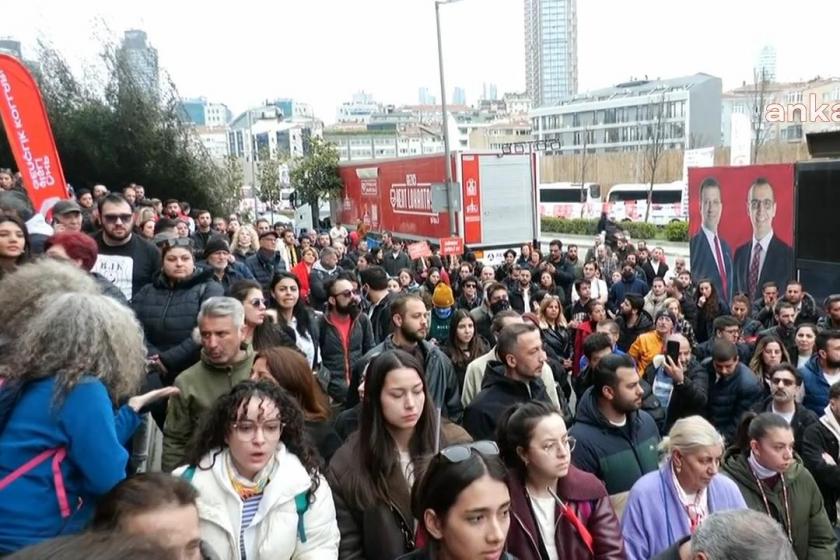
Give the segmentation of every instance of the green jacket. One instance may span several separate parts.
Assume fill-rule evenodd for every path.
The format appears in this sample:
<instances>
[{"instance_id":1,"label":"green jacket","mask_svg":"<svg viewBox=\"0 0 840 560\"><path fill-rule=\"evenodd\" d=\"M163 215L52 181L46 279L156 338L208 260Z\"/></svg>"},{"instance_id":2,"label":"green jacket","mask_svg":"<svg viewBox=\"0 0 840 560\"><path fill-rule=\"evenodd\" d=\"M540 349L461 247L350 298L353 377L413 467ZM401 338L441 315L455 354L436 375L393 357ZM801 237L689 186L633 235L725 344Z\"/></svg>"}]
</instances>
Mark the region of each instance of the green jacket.
<instances>
[{"instance_id":1,"label":"green jacket","mask_svg":"<svg viewBox=\"0 0 840 560\"><path fill-rule=\"evenodd\" d=\"M787 485L791 518L793 545L798 560L835 560L836 537L825 511L822 496L814 479L798 458L783 476ZM722 471L737 484L749 508L766 514L765 505L755 479L748 465L746 457L736 448L730 448L725 453L722 464ZM771 516L787 531L787 523L783 498L782 485L777 483L772 489L765 485L764 489L771 512Z\"/></svg>"},{"instance_id":2,"label":"green jacket","mask_svg":"<svg viewBox=\"0 0 840 560\"><path fill-rule=\"evenodd\" d=\"M245 354L244 359L229 366L221 367L211 364L202 351L201 360L180 374L173 385L180 390L180 394L169 399L166 418L163 431L162 471L169 472L181 465L185 454L185 449L197 426L202 415L210 409L217 399L225 395L237 384L249 378L255 354L249 347Z\"/></svg>"}]
</instances>

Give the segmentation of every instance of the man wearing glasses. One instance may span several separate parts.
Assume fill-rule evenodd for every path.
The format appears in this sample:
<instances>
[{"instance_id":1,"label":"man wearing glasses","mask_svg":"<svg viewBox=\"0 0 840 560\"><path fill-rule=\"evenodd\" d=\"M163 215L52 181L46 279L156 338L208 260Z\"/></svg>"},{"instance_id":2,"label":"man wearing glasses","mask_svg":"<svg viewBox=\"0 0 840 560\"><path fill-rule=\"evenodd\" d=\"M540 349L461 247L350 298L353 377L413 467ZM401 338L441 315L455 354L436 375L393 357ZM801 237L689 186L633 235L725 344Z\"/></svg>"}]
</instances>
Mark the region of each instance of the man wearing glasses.
<instances>
[{"instance_id":1,"label":"man wearing glasses","mask_svg":"<svg viewBox=\"0 0 840 560\"><path fill-rule=\"evenodd\" d=\"M765 178L759 177L753 183L748 191L747 208L753 231L750 241L742 245L736 250L734 258L735 278L735 292L744 292L754 301L759 295L758 290L765 282L774 281L777 286L785 286L793 273L793 249L774 235L773 222L777 208L773 188Z\"/></svg>"},{"instance_id":2,"label":"man wearing glasses","mask_svg":"<svg viewBox=\"0 0 840 560\"><path fill-rule=\"evenodd\" d=\"M796 368L790 364L782 363L772 368L769 373L770 395L755 405L753 409L756 413L771 412L783 417L791 427L794 433L794 449L798 454L802 454L802 446L804 434L807 427L819 421L817 414L796 402L796 396L803 382L802 376Z\"/></svg>"},{"instance_id":3,"label":"man wearing glasses","mask_svg":"<svg viewBox=\"0 0 840 560\"><path fill-rule=\"evenodd\" d=\"M118 287L128 301L145 285L151 282L160 269L161 259L158 249L151 243L133 234L133 213L129 203L122 195L111 193L100 198L98 202L99 215L103 230L95 236L99 252L96 263L91 271L101 275Z\"/></svg>"}]
</instances>

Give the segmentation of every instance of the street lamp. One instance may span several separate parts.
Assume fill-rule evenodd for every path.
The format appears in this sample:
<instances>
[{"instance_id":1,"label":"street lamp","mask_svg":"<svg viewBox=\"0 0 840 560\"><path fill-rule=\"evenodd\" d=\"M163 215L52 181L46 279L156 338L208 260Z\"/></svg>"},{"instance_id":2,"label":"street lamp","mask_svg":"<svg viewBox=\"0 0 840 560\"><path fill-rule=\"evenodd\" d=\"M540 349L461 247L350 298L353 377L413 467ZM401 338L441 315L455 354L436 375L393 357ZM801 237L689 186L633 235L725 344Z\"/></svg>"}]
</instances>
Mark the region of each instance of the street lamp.
<instances>
[{"instance_id":1,"label":"street lamp","mask_svg":"<svg viewBox=\"0 0 840 560\"><path fill-rule=\"evenodd\" d=\"M440 18L440 6L443 4L451 4L462 0L435 0L435 9L439 58L439 64L441 95L442 119L442 123L445 157L445 172L448 208L450 237L457 236L457 229L455 215L455 209L450 146L447 122L446 95L444 76L444 72Z\"/></svg>"}]
</instances>

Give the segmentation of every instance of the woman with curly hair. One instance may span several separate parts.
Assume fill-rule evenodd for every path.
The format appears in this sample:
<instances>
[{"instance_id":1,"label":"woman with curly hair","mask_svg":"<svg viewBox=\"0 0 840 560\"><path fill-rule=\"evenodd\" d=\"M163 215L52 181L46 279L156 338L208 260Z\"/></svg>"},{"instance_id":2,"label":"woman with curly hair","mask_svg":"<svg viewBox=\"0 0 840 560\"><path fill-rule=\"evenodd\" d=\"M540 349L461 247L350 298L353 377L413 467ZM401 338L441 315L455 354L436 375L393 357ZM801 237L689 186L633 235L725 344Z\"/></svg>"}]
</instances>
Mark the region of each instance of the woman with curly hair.
<instances>
[{"instance_id":1,"label":"woman with curly hair","mask_svg":"<svg viewBox=\"0 0 840 560\"><path fill-rule=\"evenodd\" d=\"M285 560L311 558L334 559L338 557L339 534L331 491L318 469L318 456L305 435L304 415L294 397L276 384L264 381L245 381L235 386L228 394L217 400L205 416L186 455L187 464L172 473L191 481L198 491L198 506L202 539L223 560Z\"/></svg>"},{"instance_id":2,"label":"woman with curly hair","mask_svg":"<svg viewBox=\"0 0 840 560\"><path fill-rule=\"evenodd\" d=\"M151 402L175 393L178 389L166 388L135 396L145 375L145 348L142 330L129 308L106 296L95 294L63 293L53 297L40 314L28 321L18 333L14 352L4 353L0 359L2 382L0 386L0 556L49 538L84 530L98 499L124 478L129 455L124 447L140 423L138 411Z\"/></svg>"},{"instance_id":3,"label":"woman with curly hair","mask_svg":"<svg viewBox=\"0 0 840 560\"><path fill-rule=\"evenodd\" d=\"M256 232L251 225L246 224L239 227L233 234L231 242L231 252L237 261L244 264L246 259L257 251L259 247L258 236Z\"/></svg>"}]
</instances>

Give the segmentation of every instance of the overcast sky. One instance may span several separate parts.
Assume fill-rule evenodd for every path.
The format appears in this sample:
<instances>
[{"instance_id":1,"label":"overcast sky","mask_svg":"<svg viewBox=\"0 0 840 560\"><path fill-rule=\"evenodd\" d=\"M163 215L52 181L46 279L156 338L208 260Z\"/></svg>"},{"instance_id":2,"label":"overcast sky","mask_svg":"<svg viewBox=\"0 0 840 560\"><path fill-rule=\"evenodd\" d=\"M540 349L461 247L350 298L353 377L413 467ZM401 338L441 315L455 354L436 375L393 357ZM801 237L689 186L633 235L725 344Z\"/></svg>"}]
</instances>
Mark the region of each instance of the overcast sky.
<instances>
[{"instance_id":1,"label":"overcast sky","mask_svg":"<svg viewBox=\"0 0 840 560\"><path fill-rule=\"evenodd\" d=\"M439 98L439 84L433 0L240 0L215 7L210 3L182 0L128 2L101 0L57 1L29 0L4 6L2 35L10 35L24 42L24 56L33 56L35 40L46 37L77 69L94 60L104 33L118 38L126 28L144 28L159 53L161 67L171 75L183 96L201 96L227 104L235 112L269 98L290 97L313 104L318 117L333 123L337 105L361 89L373 93L378 101L399 104L417 102L418 87L426 86ZM578 0L578 53L580 90L597 89L634 77L669 77L704 72L722 77L726 89L750 80L757 52L763 44L772 43L778 52L778 78L784 80L840 75L840 61L830 23L838 0L804 0L795 3L772 0L708 0L691 2L667 0ZM483 81L497 83L499 93L525 90L523 0L465 0L441 8L448 97L454 86L465 87L469 104L480 96Z\"/></svg>"}]
</instances>

